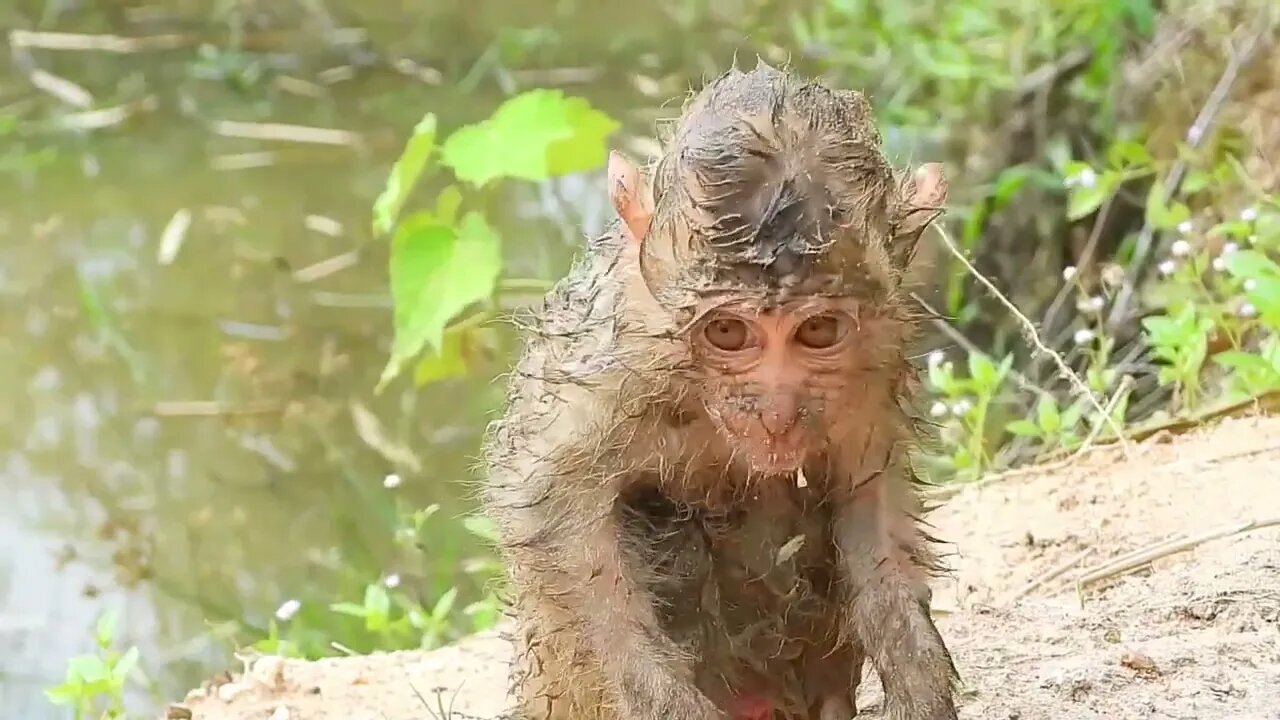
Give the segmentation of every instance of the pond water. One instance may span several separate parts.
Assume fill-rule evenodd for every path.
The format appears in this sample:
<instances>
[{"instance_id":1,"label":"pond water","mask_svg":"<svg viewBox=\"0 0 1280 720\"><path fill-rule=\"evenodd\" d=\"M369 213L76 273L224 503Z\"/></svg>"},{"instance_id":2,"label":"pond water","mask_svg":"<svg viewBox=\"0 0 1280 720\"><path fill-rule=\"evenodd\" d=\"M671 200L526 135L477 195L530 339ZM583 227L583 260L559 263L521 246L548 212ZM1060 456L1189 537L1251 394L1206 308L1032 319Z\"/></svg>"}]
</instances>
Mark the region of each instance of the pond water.
<instances>
[{"instance_id":1,"label":"pond water","mask_svg":"<svg viewBox=\"0 0 1280 720\"><path fill-rule=\"evenodd\" d=\"M467 513L480 434L500 400L508 352L476 364L471 375L416 390L407 377L380 395L373 392L392 340L385 242L370 237L370 208L401 145L425 110L435 111L445 129L484 118L511 90L551 84L588 97L643 137L697 77L716 73L751 45L735 24L748 2L668 2L647 7L571 0L296 2L29 2L0 8L0 28L142 37L179 33L175 48L118 51L15 48L0 78L0 394L11 406L0 423L0 654L0 716L36 720L66 716L46 702L42 689L61 681L68 656L93 651L93 624L104 609L119 612L120 646L138 644L152 687L140 699L153 708L227 665L231 647L267 625L283 601L300 600L303 615L337 600L357 601L364 585L389 572L428 588L464 583L458 562L476 548L459 519ZM581 241L608 219L602 178L596 173L509 192L490 214L507 241L506 276L549 279L558 276ZM289 143L230 137L227 122L297 123L355 134L355 145ZM391 536L396 510L440 503L424 564L406 565ZM31 79L35 68L75 83L92 96L91 107L76 107L79 91ZM189 227L179 247L162 242L175 217ZM84 129L124 107L126 119ZM384 488L389 473L403 482Z\"/></svg>"}]
</instances>

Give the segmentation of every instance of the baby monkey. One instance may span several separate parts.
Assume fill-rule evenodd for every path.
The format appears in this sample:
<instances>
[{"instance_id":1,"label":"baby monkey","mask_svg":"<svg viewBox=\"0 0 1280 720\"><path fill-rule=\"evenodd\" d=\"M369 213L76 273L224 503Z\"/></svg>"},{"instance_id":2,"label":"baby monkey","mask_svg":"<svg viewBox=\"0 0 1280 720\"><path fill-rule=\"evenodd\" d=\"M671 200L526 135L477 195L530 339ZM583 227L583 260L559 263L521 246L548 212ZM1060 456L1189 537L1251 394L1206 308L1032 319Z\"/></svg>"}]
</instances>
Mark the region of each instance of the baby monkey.
<instances>
[{"instance_id":1,"label":"baby monkey","mask_svg":"<svg viewBox=\"0 0 1280 720\"><path fill-rule=\"evenodd\" d=\"M861 94L802 80L763 64L748 72L729 70L690 100L650 178L616 152L608 162L609 194L618 217L550 294L510 384L508 409L486 438L486 509L497 524L510 575L519 651L515 679L519 715L527 720L849 720L866 660L882 680L890 720L954 720L955 665L929 614L929 576L942 569L919 520L918 480L908 455L921 435L909 408L919 380L906 352L920 324L907 290L921 232L942 213L947 190L939 164L898 175L883 157L870 106Z\"/></svg>"}]
</instances>

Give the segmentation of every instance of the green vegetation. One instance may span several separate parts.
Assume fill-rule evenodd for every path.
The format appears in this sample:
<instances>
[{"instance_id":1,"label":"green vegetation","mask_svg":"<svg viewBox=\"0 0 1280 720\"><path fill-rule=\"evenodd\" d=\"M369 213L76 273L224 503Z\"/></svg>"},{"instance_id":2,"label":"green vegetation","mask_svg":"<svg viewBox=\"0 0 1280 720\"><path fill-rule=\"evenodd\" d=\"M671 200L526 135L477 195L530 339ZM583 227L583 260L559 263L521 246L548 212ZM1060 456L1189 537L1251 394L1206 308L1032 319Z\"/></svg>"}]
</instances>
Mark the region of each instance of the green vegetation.
<instances>
[{"instance_id":1,"label":"green vegetation","mask_svg":"<svg viewBox=\"0 0 1280 720\"><path fill-rule=\"evenodd\" d=\"M324 247L374 258L376 271L365 286L353 281L325 295L334 304L302 314L309 323L343 314L370 297L390 299L372 334L304 336L291 352L331 358L328 342L371 348L347 385L320 374L315 383L330 395L282 416L274 428L286 450L315 462L266 476L282 547L316 534L334 544L257 567L252 548L219 555L233 570L197 579L197 590L163 590L194 605L219 645L310 658L345 652L435 647L494 625L501 615L501 571L490 548L493 534L468 495L481 424L502 400L500 381L515 345L504 312L535 297L560 275L580 236L582 217L560 210L604 197L600 173L610 147L644 147L662 104L736 57L741 66L754 54L870 93L893 161L945 160L952 180L952 206L942 228L965 258L1037 329L1033 344L1023 324L932 232L938 292L921 297L940 315L921 357L929 389L920 409L938 425L941 442L928 460L939 482L956 482L1116 440L1115 427L1133 429L1280 392L1280 196L1246 167L1259 139L1238 130L1249 110L1243 89L1221 101L1235 119L1187 134L1230 64L1213 35L1233 31L1226 14L1180 51L1191 59L1174 92L1139 88L1124 63L1147 59L1160 21L1192 11L1194 3L960 0L911 6L865 0L815 0L794 8L766 0L740 3L673 2L607 23L581 2L546 3L540 15L503 26L459 22L464 6L422 12L423 43L451 48L430 60L432 93L369 94L359 106L395 131L393 144L346 186L286 207L295 211L349 195L351 235ZM216 39L191 49L177 80L238 99L237 112L265 119L273 102L293 108L278 87L315 88L278 69L269 51L252 46L249 14L236 3L218 3ZM93 338L126 370L126 391L149 397L196 392L163 384L163 365L113 297L124 281L76 270L77 313ZM127 686L151 664L145 651L117 652L114 621L99 622L94 654L74 657L48 699L81 717L123 718ZM62 115L19 112L0 102L0 179L21 186L78 153L77 141L45 142ZM253 566L268 598L210 600L201 584L231 586L240 581L238 563ZM231 267L267 265L275 248L235 232ZM234 379L218 378L218 398L259 397L256 376L240 392ZM283 525L316 509L325 536ZM556 183L577 178L587 187L566 203ZM215 518L241 511L219 486ZM1239 73L1274 86L1274 72L1246 64ZM252 421L228 420L217 432L265 431ZM1163 112L1144 114L1132 96L1159 97ZM461 440L442 431L455 415L469 418ZM297 569L306 582L271 582L280 567ZM430 494L412 494L400 475L426 479ZM610 68L566 82L583 64ZM618 28L606 38L574 25ZM286 167L276 182L310 172ZM1236 14L1263 12L1240 0ZM371 35L390 32L370 20Z\"/></svg>"},{"instance_id":2,"label":"green vegetation","mask_svg":"<svg viewBox=\"0 0 1280 720\"><path fill-rule=\"evenodd\" d=\"M120 719L125 717L125 685L134 675L139 658L138 647L131 647L123 653L115 650L117 616L111 612L99 617L95 634L97 653L77 656L70 659L67 664L65 682L46 690L47 697L54 705L71 707L76 720L89 720L93 718Z\"/></svg>"}]
</instances>

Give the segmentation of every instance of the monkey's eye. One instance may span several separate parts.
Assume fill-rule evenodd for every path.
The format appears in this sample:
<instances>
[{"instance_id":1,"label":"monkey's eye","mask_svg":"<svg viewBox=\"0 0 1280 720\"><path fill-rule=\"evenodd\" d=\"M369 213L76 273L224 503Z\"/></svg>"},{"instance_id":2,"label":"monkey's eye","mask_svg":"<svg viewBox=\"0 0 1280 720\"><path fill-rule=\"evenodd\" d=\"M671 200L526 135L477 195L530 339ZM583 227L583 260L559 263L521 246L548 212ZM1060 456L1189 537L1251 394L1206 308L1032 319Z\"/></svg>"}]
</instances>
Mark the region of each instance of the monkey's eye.
<instances>
[{"instance_id":1,"label":"monkey's eye","mask_svg":"<svg viewBox=\"0 0 1280 720\"><path fill-rule=\"evenodd\" d=\"M747 346L750 337L750 333L746 323L742 319L732 318L719 318L708 323L704 330L704 335L709 343L720 350L729 352L741 350Z\"/></svg>"},{"instance_id":2,"label":"monkey's eye","mask_svg":"<svg viewBox=\"0 0 1280 720\"><path fill-rule=\"evenodd\" d=\"M798 328L795 337L803 345L812 349L824 349L833 346L841 337L841 324L839 318L833 315L820 315L805 320Z\"/></svg>"}]
</instances>

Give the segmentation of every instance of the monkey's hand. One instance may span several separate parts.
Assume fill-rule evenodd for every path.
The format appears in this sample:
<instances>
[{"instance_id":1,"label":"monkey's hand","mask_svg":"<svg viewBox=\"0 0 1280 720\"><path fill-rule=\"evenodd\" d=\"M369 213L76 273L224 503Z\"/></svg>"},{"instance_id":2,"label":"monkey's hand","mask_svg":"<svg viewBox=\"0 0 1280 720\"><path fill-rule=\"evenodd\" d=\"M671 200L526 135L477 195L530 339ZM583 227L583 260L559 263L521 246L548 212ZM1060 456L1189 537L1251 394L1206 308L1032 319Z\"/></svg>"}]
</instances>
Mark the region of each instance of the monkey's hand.
<instances>
[{"instance_id":1,"label":"monkey's hand","mask_svg":"<svg viewBox=\"0 0 1280 720\"><path fill-rule=\"evenodd\" d=\"M858 637L881 678L885 690L887 720L957 720L953 689L956 671L949 652L929 613L930 593L926 578L918 564L918 559L929 555L911 513L899 505L901 488L889 483L906 482L887 473L866 484L852 498L844 500L835 517L835 538L846 560L845 570L852 599L847 621L853 634Z\"/></svg>"},{"instance_id":2,"label":"monkey's hand","mask_svg":"<svg viewBox=\"0 0 1280 720\"><path fill-rule=\"evenodd\" d=\"M624 550L625 541L618 526L611 517L597 524L590 536L591 542L578 544L588 580L582 609L595 654L602 666L603 674L612 683L623 717L639 720L728 720L729 715L721 710L698 688L693 679L692 662L661 629L655 612L656 598L636 581Z\"/></svg>"},{"instance_id":3,"label":"monkey's hand","mask_svg":"<svg viewBox=\"0 0 1280 720\"><path fill-rule=\"evenodd\" d=\"M491 496L489 511L499 519L517 593L528 599L529 618L555 628L549 646L568 645L554 651L561 660L538 665L546 683L562 687L566 706L577 712L591 712L602 703L629 720L725 720L729 718L696 686L692 660L661 627L656 611L657 597L639 580L646 571L628 548L646 539L628 537L615 511L619 489L606 485L593 487L569 486L541 462L524 462L536 471L519 477L494 474L500 493ZM594 686L601 695L580 695L570 688Z\"/></svg>"}]
</instances>

